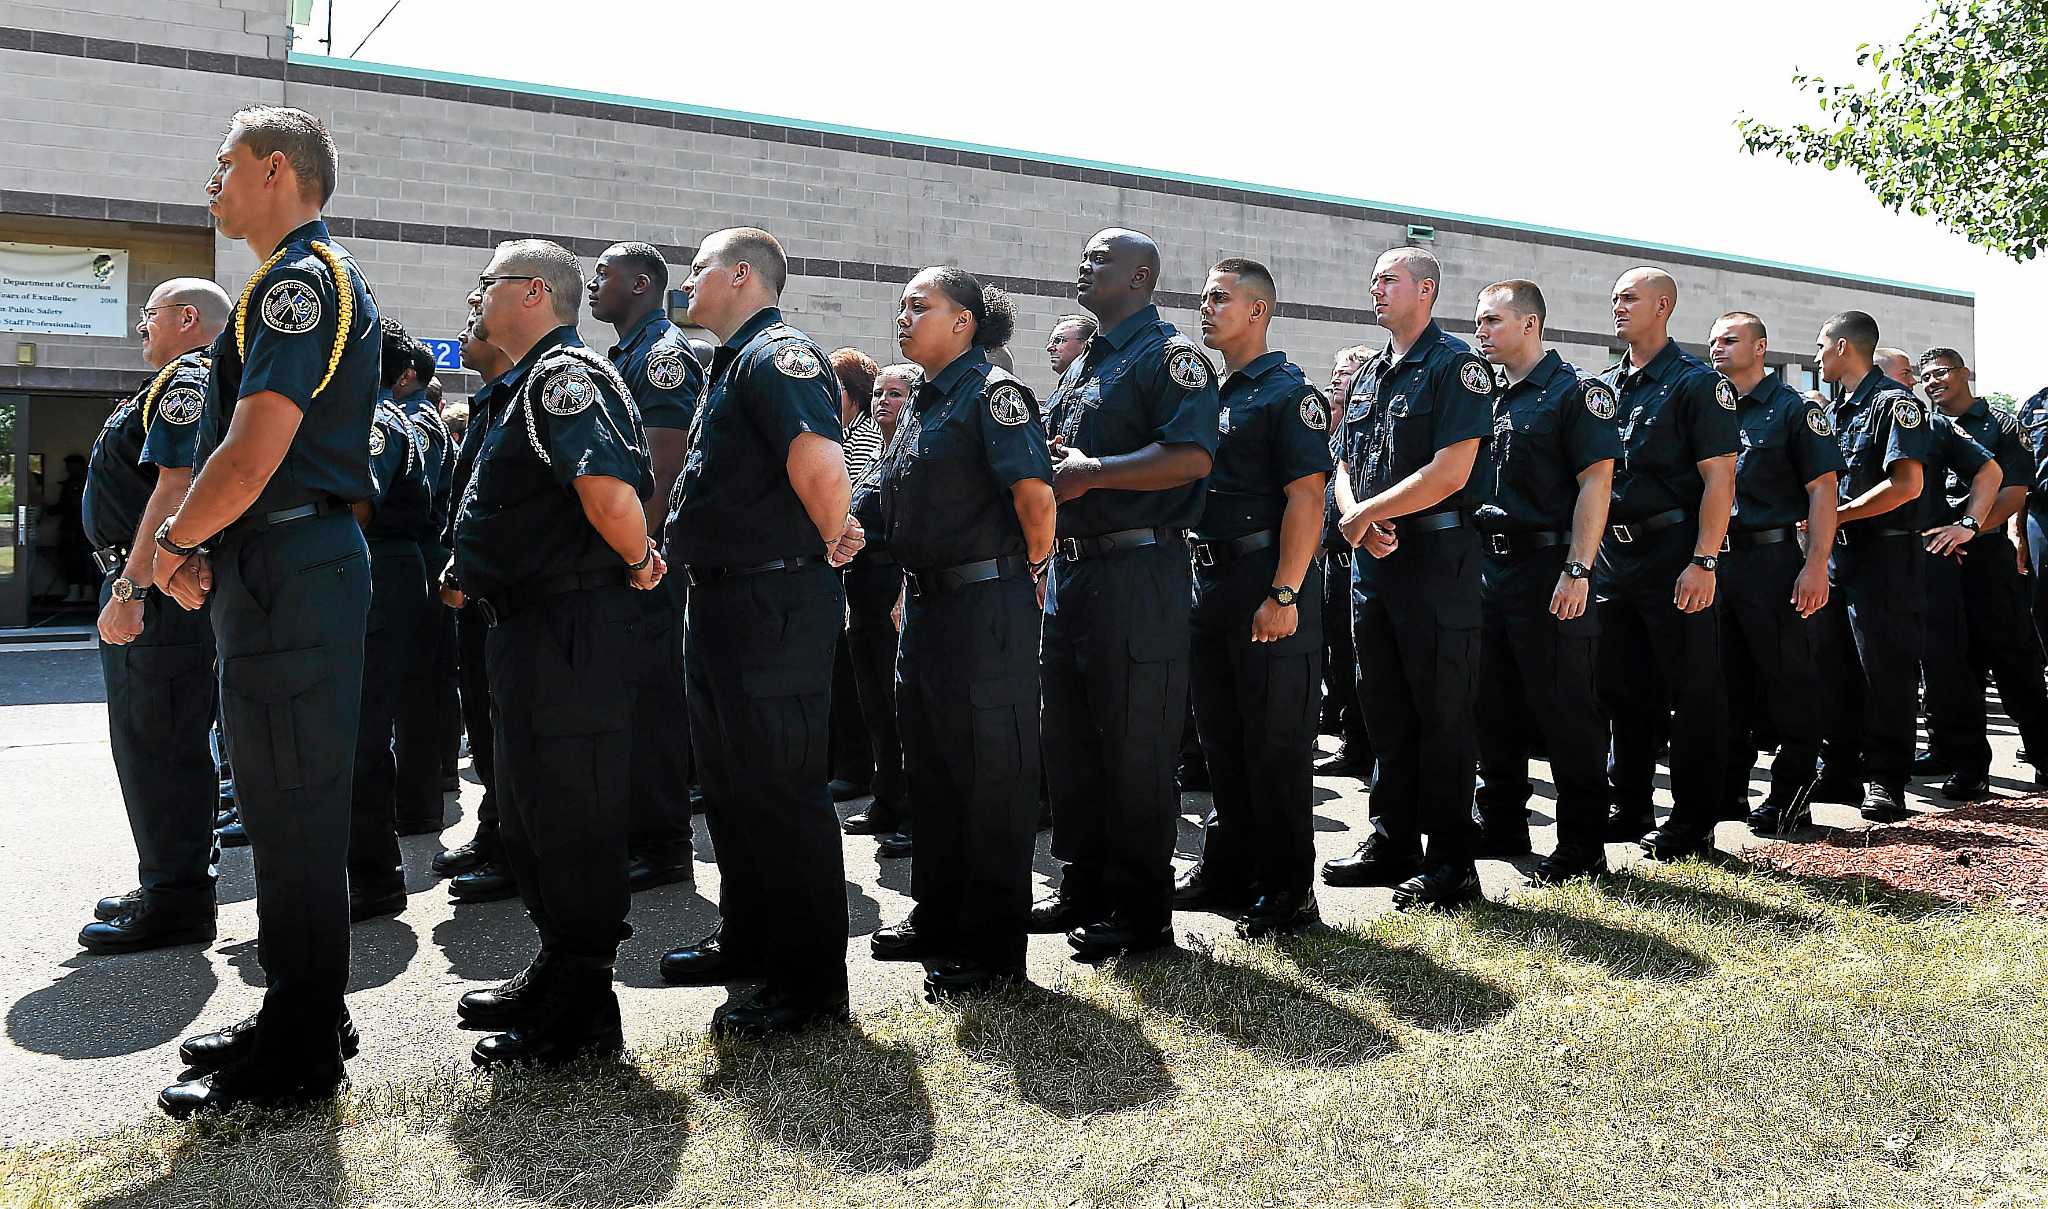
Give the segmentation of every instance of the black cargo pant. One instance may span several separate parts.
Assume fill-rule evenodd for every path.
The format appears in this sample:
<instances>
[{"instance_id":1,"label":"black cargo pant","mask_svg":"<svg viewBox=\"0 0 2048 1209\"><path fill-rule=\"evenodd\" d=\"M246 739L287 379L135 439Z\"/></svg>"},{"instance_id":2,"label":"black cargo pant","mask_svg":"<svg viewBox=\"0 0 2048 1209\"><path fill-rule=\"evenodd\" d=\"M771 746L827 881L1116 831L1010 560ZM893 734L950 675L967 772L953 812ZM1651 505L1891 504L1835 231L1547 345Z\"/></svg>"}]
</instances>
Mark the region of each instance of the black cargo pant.
<instances>
[{"instance_id":1,"label":"black cargo pant","mask_svg":"<svg viewBox=\"0 0 2048 1209\"><path fill-rule=\"evenodd\" d=\"M445 723L435 676L441 661L442 622L435 611L424 608L414 617L409 606L411 596L432 603L442 568L447 564L448 552L434 543L417 541L407 571L418 580L406 588L409 601L405 624L410 628L399 651L401 679L395 687L395 819L440 826L445 822L442 758ZM395 577L372 575L376 591L383 592L387 583L397 588ZM380 541L372 549L373 561L386 543Z\"/></svg>"},{"instance_id":2,"label":"black cargo pant","mask_svg":"<svg viewBox=\"0 0 2048 1209\"><path fill-rule=\"evenodd\" d=\"M1719 630L1722 605L1718 583L1715 605L1687 615L1674 602L1677 578L1687 566L1698 536L1695 523L1679 523L1622 545L1610 537L1601 544L1597 588L1601 640L1598 659L1600 695L1613 728L1612 791L1614 805L1623 815L1649 817L1652 810L1652 783L1663 716L1670 712L1672 811L1671 826L1707 830L1726 813L1727 703Z\"/></svg>"},{"instance_id":3,"label":"black cargo pant","mask_svg":"<svg viewBox=\"0 0 2048 1209\"><path fill-rule=\"evenodd\" d=\"M433 618L417 544L407 539L374 539L369 542L372 591L368 619L353 774L348 866L352 887L357 893L385 892L402 886L401 856L395 832L398 796L394 734L407 693L424 687L427 680L407 670L421 659Z\"/></svg>"},{"instance_id":4,"label":"black cargo pant","mask_svg":"<svg viewBox=\"0 0 2048 1209\"><path fill-rule=\"evenodd\" d=\"M236 776L240 816L250 839L255 870L259 955L267 985L258 1025L257 1061L323 1066L340 1064L338 1029L349 968L347 871L351 786L370 594L370 565L366 543L353 516L344 511L264 527L259 521L229 528L211 559L214 576L211 611L219 657L222 713Z\"/></svg>"},{"instance_id":5,"label":"black cargo pant","mask_svg":"<svg viewBox=\"0 0 2048 1209\"><path fill-rule=\"evenodd\" d=\"M1040 616L1032 583L1026 576L908 597L893 701L898 714L917 853L912 868L913 926L947 955L995 971L1022 971L1025 961L1040 766L1038 641Z\"/></svg>"},{"instance_id":6,"label":"black cargo pant","mask_svg":"<svg viewBox=\"0 0 2048 1209\"><path fill-rule=\"evenodd\" d=\"M138 856L139 884L147 910L173 916L213 914L212 833L218 789L209 740L215 690L215 643L209 608L189 613L159 591L150 590L143 603L144 632L130 644L100 643L99 651L107 697L111 750ZM111 577L102 584L100 601L103 610L110 596Z\"/></svg>"},{"instance_id":7,"label":"black cargo pant","mask_svg":"<svg viewBox=\"0 0 2048 1209\"><path fill-rule=\"evenodd\" d=\"M1607 723L1598 698L1599 613L1593 602L1575 619L1563 622L1549 610L1569 550L1565 545L1484 557L1478 687L1474 710L1480 773L1475 798L1480 814L1492 825L1527 828L1527 806L1534 789L1528 770L1533 738L1543 738L1555 788L1558 848L1597 849L1604 841L1608 788L1606 779Z\"/></svg>"},{"instance_id":8,"label":"black cargo pant","mask_svg":"<svg viewBox=\"0 0 2048 1209\"><path fill-rule=\"evenodd\" d=\"M1061 890L1078 904L1082 919L1112 920L1142 932L1165 928L1170 924L1179 799L1174 777L1188 700L1191 596L1189 555L1185 542L1173 537L1160 544L1080 559L1055 559L1054 611L1044 622L1041 663L1047 777L1054 818L1053 855L1067 864Z\"/></svg>"},{"instance_id":9,"label":"black cargo pant","mask_svg":"<svg viewBox=\"0 0 2048 1209\"><path fill-rule=\"evenodd\" d=\"M1787 540L1759 546L1734 546L1722 558L1718 575L1723 657L1729 697L1729 739L1725 801L1732 807L1748 810L1750 776L1759 748L1777 745L1767 802L1785 807L1815 776L1827 711L1827 697L1821 673L1822 617L1801 618L1790 601L1806 556L1798 540Z\"/></svg>"},{"instance_id":10,"label":"black cargo pant","mask_svg":"<svg viewBox=\"0 0 2048 1209\"><path fill-rule=\"evenodd\" d=\"M706 798L706 814L721 878L721 941L728 951L769 968L766 990L837 1000L848 992L845 958L848 920L841 834L827 787L827 757L833 651L843 623L844 597L838 573L820 561L793 570L698 580L691 583L687 647L692 737Z\"/></svg>"},{"instance_id":11,"label":"black cargo pant","mask_svg":"<svg viewBox=\"0 0 2048 1209\"><path fill-rule=\"evenodd\" d=\"M1351 565L1358 552L1347 549L1327 552L1319 560L1323 565L1321 625L1324 642L1323 678L1325 696L1335 705L1337 734L1360 753L1370 748L1358 692L1357 665L1351 625Z\"/></svg>"},{"instance_id":12,"label":"black cargo pant","mask_svg":"<svg viewBox=\"0 0 2048 1209\"><path fill-rule=\"evenodd\" d=\"M1480 639L1479 535L1467 527L1430 531L1400 530L1399 549L1381 560L1360 549L1354 558L1353 629L1359 668L1358 691L1378 768L1370 803L1374 829L1398 853L1421 857L1426 833L1430 865L1469 864L1475 857L1478 834L1473 814L1476 744L1472 720Z\"/></svg>"},{"instance_id":13,"label":"black cargo pant","mask_svg":"<svg viewBox=\"0 0 2048 1209\"><path fill-rule=\"evenodd\" d=\"M648 613L634 590L622 584L541 596L500 615L485 640L496 726L496 768L502 848L545 953L583 969L611 968L629 905L626 863L627 805L635 662L643 657Z\"/></svg>"},{"instance_id":14,"label":"black cargo pant","mask_svg":"<svg viewBox=\"0 0 2048 1209\"><path fill-rule=\"evenodd\" d=\"M1320 603L1322 590L1320 561L1312 562L1300 588L1296 633L1278 642L1253 642L1251 621L1277 579L1278 545L1196 569L1196 599L1192 616L1191 689L1203 753L1210 774L1212 809L1205 824L1201 860L1205 880L1242 897L1304 895L1314 886L1312 762L1324 649Z\"/></svg>"},{"instance_id":15,"label":"black cargo pant","mask_svg":"<svg viewBox=\"0 0 2048 1209\"><path fill-rule=\"evenodd\" d=\"M1926 636L1922 659L1931 749L1958 771L1975 777L1989 773L1991 754L1987 738L1984 678L1987 670L1997 686L2003 708L2018 730L2029 755L2048 761L2048 693L2044 693L2042 649L2034 628L2013 545L2001 532L1981 535L1965 546L1962 559L1928 556Z\"/></svg>"},{"instance_id":16,"label":"black cargo pant","mask_svg":"<svg viewBox=\"0 0 2048 1209\"><path fill-rule=\"evenodd\" d=\"M645 617L638 631L645 637L631 668L639 685L632 704L631 782L628 839L628 853L659 865L688 863L694 850L689 793L692 772L684 673L684 586L671 587L666 580L654 590L634 595Z\"/></svg>"},{"instance_id":17,"label":"black cargo pant","mask_svg":"<svg viewBox=\"0 0 2048 1209\"><path fill-rule=\"evenodd\" d=\"M465 729L469 737L472 767L484 791L477 812L478 823L474 842L494 861L502 856L499 803L495 765L495 725L487 663L486 646L489 629L479 610L468 603L456 615L461 705Z\"/></svg>"},{"instance_id":18,"label":"black cargo pant","mask_svg":"<svg viewBox=\"0 0 2048 1209\"><path fill-rule=\"evenodd\" d=\"M1831 599L1823 615L1830 711L1823 741L1823 762L1828 776L1883 785L1900 794L1908 780L1914 750L1920 656L1924 640L1926 553L1916 533L1895 536L1851 535L1838 543L1831 564Z\"/></svg>"},{"instance_id":19,"label":"black cargo pant","mask_svg":"<svg viewBox=\"0 0 2048 1209\"><path fill-rule=\"evenodd\" d=\"M872 548L847 567L843 576L849 611L845 636L853 671L853 679L873 767L871 786L876 808L890 817L905 817L905 755L899 729L895 692L898 633L891 613L902 593L903 577L901 566L884 555L869 563Z\"/></svg>"}]
</instances>

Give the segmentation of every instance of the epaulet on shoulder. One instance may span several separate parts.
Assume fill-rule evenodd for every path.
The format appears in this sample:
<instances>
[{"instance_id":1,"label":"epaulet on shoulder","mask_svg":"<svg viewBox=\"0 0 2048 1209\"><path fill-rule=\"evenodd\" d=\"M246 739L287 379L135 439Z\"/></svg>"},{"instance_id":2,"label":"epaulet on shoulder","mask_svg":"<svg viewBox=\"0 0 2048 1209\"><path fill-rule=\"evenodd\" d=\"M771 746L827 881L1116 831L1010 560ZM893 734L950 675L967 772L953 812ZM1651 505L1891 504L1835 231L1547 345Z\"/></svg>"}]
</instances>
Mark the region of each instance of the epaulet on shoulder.
<instances>
[{"instance_id":1,"label":"epaulet on shoulder","mask_svg":"<svg viewBox=\"0 0 2048 1209\"><path fill-rule=\"evenodd\" d=\"M1030 386L1013 373L999 366L991 364L985 382L985 388L991 388L1006 383L1021 386L1030 394Z\"/></svg>"}]
</instances>

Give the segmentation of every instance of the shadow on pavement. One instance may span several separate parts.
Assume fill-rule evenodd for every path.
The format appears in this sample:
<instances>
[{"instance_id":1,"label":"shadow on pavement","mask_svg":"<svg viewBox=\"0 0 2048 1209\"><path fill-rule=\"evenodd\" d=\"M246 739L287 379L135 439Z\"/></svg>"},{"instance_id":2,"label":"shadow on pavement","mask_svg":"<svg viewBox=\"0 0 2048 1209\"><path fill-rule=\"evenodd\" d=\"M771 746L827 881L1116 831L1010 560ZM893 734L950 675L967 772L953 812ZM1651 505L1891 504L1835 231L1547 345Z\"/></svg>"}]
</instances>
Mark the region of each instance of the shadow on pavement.
<instances>
[{"instance_id":1,"label":"shadow on pavement","mask_svg":"<svg viewBox=\"0 0 2048 1209\"><path fill-rule=\"evenodd\" d=\"M350 941L350 974L346 992L351 994L391 983L404 973L417 953L419 942L416 932L402 917L385 917L352 925ZM235 969L246 985L265 986L259 955L259 942L253 939L222 948L230 966Z\"/></svg>"},{"instance_id":2,"label":"shadow on pavement","mask_svg":"<svg viewBox=\"0 0 2048 1209\"><path fill-rule=\"evenodd\" d=\"M459 1097L448 1131L464 1160L464 1177L477 1185L505 1189L520 1198L544 1204L643 1205L664 1200L675 1186L681 1154L688 1138L688 1099L681 1091L656 1085L631 1062L588 1061L556 1071L514 1071L490 1075L487 1090Z\"/></svg>"},{"instance_id":3,"label":"shadow on pavement","mask_svg":"<svg viewBox=\"0 0 2048 1209\"><path fill-rule=\"evenodd\" d=\"M974 1059L1011 1068L1021 1098L1062 1119L1073 1120L1100 1113L1132 1109L1155 1103L1178 1092L1162 1054L1137 1025L1086 1000L1031 986L963 1006L957 1028L958 1044Z\"/></svg>"},{"instance_id":4,"label":"shadow on pavement","mask_svg":"<svg viewBox=\"0 0 2048 1209\"><path fill-rule=\"evenodd\" d=\"M8 1009L6 1027L9 1038L24 1049L71 1059L105 1058L148 1050L179 1037L198 1017L216 988L217 978L202 947L193 946L103 957L81 955L64 964L69 971L52 984L23 996Z\"/></svg>"},{"instance_id":5,"label":"shadow on pavement","mask_svg":"<svg viewBox=\"0 0 2048 1209\"><path fill-rule=\"evenodd\" d=\"M912 1050L878 1044L855 1026L816 1028L801 1034L758 1042L715 1042L703 1079L703 1094L722 1100L747 1116L758 1133L807 1152L812 1158L847 1172L904 1171L924 1165L934 1150L934 1122L930 1099Z\"/></svg>"}]
</instances>

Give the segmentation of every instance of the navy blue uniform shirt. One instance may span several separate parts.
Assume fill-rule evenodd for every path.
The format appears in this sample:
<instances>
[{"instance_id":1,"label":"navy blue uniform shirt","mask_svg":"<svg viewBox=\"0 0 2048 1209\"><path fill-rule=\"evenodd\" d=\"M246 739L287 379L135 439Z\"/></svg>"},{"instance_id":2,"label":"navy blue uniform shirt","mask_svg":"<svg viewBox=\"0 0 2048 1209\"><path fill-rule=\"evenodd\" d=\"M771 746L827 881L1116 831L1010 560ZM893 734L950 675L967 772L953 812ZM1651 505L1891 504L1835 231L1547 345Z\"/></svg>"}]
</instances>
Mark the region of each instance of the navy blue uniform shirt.
<instances>
[{"instance_id":1,"label":"navy blue uniform shirt","mask_svg":"<svg viewBox=\"0 0 2048 1209\"><path fill-rule=\"evenodd\" d=\"M645 428L689 429L703 391L704 373L681 330L657 309L641 319L607 353L632 391Z\"/></svg>"},{"instance_id":2,"label":"navy blue uniform shirt","mask_svg":"<svg viewBox=\"0 0 2048 1209\"><path fill-rule=\"evenodd\" d=\"M2032 486L2035 464L2018 420L2013 416L1993 410L1983 398L1974 398L1970 407L1959 416L1951 417L1936 413L2000 464L2002 475L2001 487ZM1948 457L1943 490L1947 511L1940 519L1945 520L1960 516L1970 496L1971 478L1982 464L1979 460L1965 472L1961 469L1973 459Z\"/></svg>"},{"instance_id":3,"label":"navy blue uniform shirt","mask_svg":"<svg viewBox=\"0 0 2048 1209\"><path fill-rule=\"evenodd\" d=\"M1752 531L1796 525L1808 516L1807 486L1827 473L1841 474L1846 468L1829 413L1788 386L1778 371L1766 373L1754 390L1738 398L1739 450L1737 457L1736 502L1730 531Z\"/></svg>"},{"instance_id":4,"label":"navy blue uniform shirt","mask_svg":"<svg viewBox=\"0 0 2048 1209\"><path fill-rule=\"evenodd\" d=\"M387 397L381 401L373 417L368 446L375 490L371 498L372 518L363 533L370 540L417 540L430 523L433 508L430 482L422 455L424 442L399 405Z\"/></svg>"},{"instance_id":5,"label":"navy blue uniform shirt","mask_svg":"<svg viewBox=\"0 0 2048 1209\"><path fill-rule=\"evenodd\" d=\"M1552 349L1520 383L1501 388L1494 397L1491 436L1475 465L1484 502L1494 507L1478 516L1478 527L1490 533L1547 532L1570 533L1578 496L1578 476L1595 463L1620 458L1621 447L1614 394L1603 382L1582 375Z\"/></svg>"},{"instance_id":6,"label":"navy blue uniform shirt","mask_svg":"<svg viewBox=\"0 0 2048 1209\"><path fill-rule=\"evenodd\" d=\"M1107 331L1098 332L1055 389L1049 408L1048 429L1068 446L1096 458L1134 453L1154 443L1196 445L1213 457L1217 449L1219 396L1213 367L1203 352L1148 305ZM1139 528L1188 529L1202 518L1207 479L1160 491L1091 490L1057 509L1057 532L1060 537L1086 537Z\"/></svg>"},{"instance_id":7,"label":"navy blue uniform shirt","mask_svg":"<svg viewBox=\"0 0 2048 1209\"><path fill-rule=\"evenodd\" d=\"M104 424L92 447L82 502L82 517L87 538L96 549L111 546L131 547L160 468L185 468L193 466L199 417L202 413L209 361L202 349L182 354L153 375L140 392L116 408Z\"/></svg>"},{"instance_id":8,"label":"navy blue uniform shirt","mask_svg":"<svg viewBox=\"0 0 2048 1209\"><path fill-rule=\"evenodd\" d=\"M482 446L509 393L504 387L501 379L492 379L481 386L470 398L470 418L456 452L450 473L451 504L449 523L442 536L442 544L452 549L454 545L454 522L469 494L474 478L474 468Z\"/></svg>"},{"instance_id":9,"label":"navy blue uniform shirt","mask_svg":"<svg viewBox=\"0 0 2048 1209\"><path fill-rule=\"evenodd\" d=\"M1739 452L1736 391L1729 380L1670 340L1643 368L1631 372L1626 356L1601 377L1616 394L1624 453L1616 469L1610 517L1614 523L1632 523L1675 508L1697 517L1705 485L1697 463Z\"/></svg>"},{"instance_id":10,"label":"navy blue uniform shirt","mask_svg":"<svg viewBox=\"0 0 2048 1209\"><path fill-rule=\"evenodd\" d=\"M213 348L205 411L201 419L196 464L201 467L229 430L239 399L266 392L281 394L305 413L285 455L250 511L260 513L293 507L331 496L354 503L373 495L367 455L368 434L380 389L382 337L377 306L352 256L329 236L325 223L317 218L288 234L273 265L249 289ZM348 329L338 334L344 283L347 295ZM330 256L348 280L338 284Z\"/></svg>"},{"instance_id":11,"label":"navy blue uniform shirt","mask_svg":"<svg viewBox=\"0 0 2048 1209\"><path fill-rule=\"evenodd\" d=\"M631 396L608 362L586 349L571 326L562 326L539 341L502 380L506 403L490 422L454 532L462 585L467 594L488 597L508 587L567 573L616 569L625 583L624 563L586 518L573 481L580 476L604 476L625 481L643 500L654 484L645 439Z\"/></svg>"},{"instance_id":12,"label":"navy blue uniform shirt","mask_svg":"<svg viewBox=\"0 0 2048 1209\"><path fill-rule=\"evenodd\" d=\"M1428 465L1439 451L1462 441L1485 438L1492 429L1491 400L1495 385L1491 365L1471 352L1465 341L1447 334L1432 320L1404 356L1395 362L1390 346L1371 357L1354 378L1341 431L1341 458L1345 462L1354 501L1363 502L1382 493ZM1479 485L1469 481L1466 487L1429 511L1438 512L1476 504Z\"/></svg>"},{"instance_id":13,"label":"navy blue uniform shirt","mask_svg":"<svg viewBox=\"0 0 2048 1209\"><path fill-rule=\"evenodd\" d=\"M1285 511L1285 485L1310 474L1328 474L1332 468L1329 446L1329 410L1322 394L1306 382L1305 375L1279 351L1267 351L1228 377L1220 391L1219 437L1199 531L1206 540L1225 540L1279 527Z\"/></svg>"},{"instance_id":14,"label":"navy blue uniform shirt","mask_svg":"<svg viewBox=\"0 0 2048 1209\"><path fill-rule=\"evenodd\" d=\"M676 481L665 531L669 561L685 565L750 566L792 557L817 557L823 553L823 540L787 477L787 453L796 438L807 433L842 442L838 383L821 348L804 333L784 322L778 308L767 307L748 320L715 352L707 398L692 422L688 455Z\"/></svg>"},{"instance_id":15,"label":"navy blue uniform shirt","mask_svg":"<svg viewBox=\"0 0 2048 1209\"><path fill-rule=\"evenodd\" d=\"M431 519L421 532L419 540L432 543L448 526L452 500L452 471L455 452L453 439L441 414L422 389L395 404L415 430L418 450L431 501Z\"/></svg>"},{"instance_id":16,"label":"navy blue uniform shirt","mask_svg":"<svg viewBox=\"0 0 2048 1209\"><path fill-rule=\"evenodd\" d=\"M2043 389L2020 404L2017 410L2017 418L2033 463L2033 471L2029 479L2030 487L2029 505L2038 508L2048 508L2048 389Z\"/></svg>"},{"instance_id":17,"label":"navy blue uniform shirt","mask_svg":"<svg viewBox=\"0 0 2048 1209\"><path fill-rule=\"evenodd\" d=\"M1919 499L1873 517L1851 522L1842 529L1852 537L1861 529L1922 529L1933 526L1940 508L1937 450L1938 436L1930 426L1927 407L1908 389L1873 367L1859 384L1844 395L1838 383L1832 417L1847 466L1841 479L1840 498L1846 504L1869 491L1887 479L1889 466L1909 458L1922 464L1925 485Z\"/></svg>"},{"instance_id":18,"label":"navy blue uniform shirt","mask_svg":"<svg viewBox=\"0 0 2048 1209\"><path fill-rule=\"evenodd\" d=\"M1051 482L1051 463L1036 401L1017 377L991 364L979 347L967 351L919 387L890 445L855 490L855 515L892 556L913 571L926 572L978 561L1026 553L1025 539L1013 504L1012 487L1026 478Z\"/></svg>"}]
</instances>

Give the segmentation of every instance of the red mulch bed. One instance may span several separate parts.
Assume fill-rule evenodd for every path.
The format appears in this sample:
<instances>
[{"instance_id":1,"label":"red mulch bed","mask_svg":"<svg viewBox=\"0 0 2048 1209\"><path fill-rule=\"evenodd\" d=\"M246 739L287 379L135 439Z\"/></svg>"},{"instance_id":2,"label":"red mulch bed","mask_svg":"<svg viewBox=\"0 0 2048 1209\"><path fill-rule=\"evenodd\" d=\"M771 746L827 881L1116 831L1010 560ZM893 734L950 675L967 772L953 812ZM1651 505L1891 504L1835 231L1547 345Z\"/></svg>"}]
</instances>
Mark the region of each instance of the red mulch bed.
<instances>
[{"instance_id":1,"label":"red mulch bed","mask_svg":"<svg viewBox=\"0 0 2048 1209\"><path fill-rule=\"evenodd\" d=\"M1846 882L1866 879L1907 894L1925 896L1962 905L1995 905L2048 916L2048 798L1996 800L1874 828L1832 832L1820 842L1774 844L1745 854L1754 864L1790 875Z\"/></svg>"}]
</instances>

